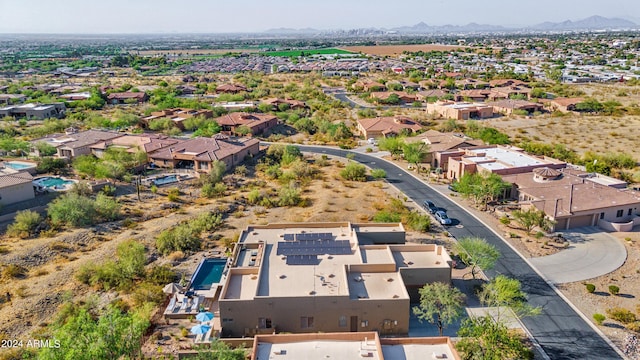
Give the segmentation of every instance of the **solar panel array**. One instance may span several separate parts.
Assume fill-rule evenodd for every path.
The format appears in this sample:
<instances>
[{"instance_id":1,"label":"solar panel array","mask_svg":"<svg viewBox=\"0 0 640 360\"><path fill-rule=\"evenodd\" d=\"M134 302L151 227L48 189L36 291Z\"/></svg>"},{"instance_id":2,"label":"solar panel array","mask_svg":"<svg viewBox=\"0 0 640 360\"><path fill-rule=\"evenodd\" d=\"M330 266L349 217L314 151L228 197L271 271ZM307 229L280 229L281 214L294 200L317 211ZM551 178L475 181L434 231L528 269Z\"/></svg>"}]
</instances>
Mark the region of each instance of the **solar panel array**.
<instances>
[{"instance_id":1,"label":"solar panel array","mask_svg":"<svg viewBox=\"0 0 640 360\"><path fill-rule=\"evenodd\" d=\"M277 251L277 255L283 255L287 257L287 264L318 264L317 256L326 254L331 255L346 255L351 254L351 243L347 240L334 240L332 233L301 233L297 234L283 234L284 241L278 242Z\"/></svg>"},{"instance_id":2,"label":"solar panel array","mask_svg":"<svg viewBox=\"0 0 640 360\"><path fill-rule=\"evenodd\" d=\"M289 255L286 259L286 264L289 265L316 265L320 262L319 261L316 255Z\"/></svg>"},{"instance_id":3,"label":"solar panel array","mask_svg":"<svg viewBox=\"0 0 640 360\"><path fill-rule=\"evenodd\" d=\"M285 241L301 241L324 240L329 240L333 239L332 233L299 233L295 234L289 233L285 233L283 237Z\"/></svg>"}]
</instances>

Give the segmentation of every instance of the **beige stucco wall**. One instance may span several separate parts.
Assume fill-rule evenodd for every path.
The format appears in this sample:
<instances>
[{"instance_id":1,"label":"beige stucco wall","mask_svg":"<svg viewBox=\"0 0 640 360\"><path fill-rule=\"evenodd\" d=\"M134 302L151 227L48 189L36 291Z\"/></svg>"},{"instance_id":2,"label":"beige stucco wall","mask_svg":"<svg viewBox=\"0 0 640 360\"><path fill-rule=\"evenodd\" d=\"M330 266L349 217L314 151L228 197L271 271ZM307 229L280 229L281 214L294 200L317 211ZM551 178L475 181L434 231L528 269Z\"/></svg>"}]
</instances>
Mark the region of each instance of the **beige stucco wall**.
<instances>
[{"instance_id":1,"label":"beige stucco wall","mask_svg":"<svg viewBox=\"0 0 640 360\"><path fill-rule=\"evenodd\" d=\"M0 188L0 204L6 205L22 201L31 199L35 197L33 186L31 182L21 184Z\"/></svg>"}]
</instances>

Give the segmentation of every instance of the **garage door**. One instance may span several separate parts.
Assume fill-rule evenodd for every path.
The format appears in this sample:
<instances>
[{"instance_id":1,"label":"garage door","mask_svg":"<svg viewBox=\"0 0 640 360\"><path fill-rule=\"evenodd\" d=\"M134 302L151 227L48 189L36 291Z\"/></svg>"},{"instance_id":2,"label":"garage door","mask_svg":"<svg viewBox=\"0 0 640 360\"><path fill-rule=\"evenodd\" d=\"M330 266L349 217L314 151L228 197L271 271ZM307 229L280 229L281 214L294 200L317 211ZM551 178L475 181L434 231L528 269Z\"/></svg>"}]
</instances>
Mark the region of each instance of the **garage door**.
<instances>
[{"instance_id":1,"label":"garage door","mask_svg":"<svg viewBox=\"0 0 640 360\"><path fill-rule=\"evenodd\" d=\"M563 219L558 219L555 225L555 231L559 231L564 230L566 229L567 219L565 218L561 218Z\"/></svg>"},{"instance_id":2,"label":"garage door","mask_svg":"<svg viewBox=\"0 0 640 360\"><path fill-rule=\"evenodd\" d=\"M592 226L592 223L593 215L585 215L583 216L571 217L569 227L571 228L575 228L588 226Z\"/></svg>"}]
</instances>

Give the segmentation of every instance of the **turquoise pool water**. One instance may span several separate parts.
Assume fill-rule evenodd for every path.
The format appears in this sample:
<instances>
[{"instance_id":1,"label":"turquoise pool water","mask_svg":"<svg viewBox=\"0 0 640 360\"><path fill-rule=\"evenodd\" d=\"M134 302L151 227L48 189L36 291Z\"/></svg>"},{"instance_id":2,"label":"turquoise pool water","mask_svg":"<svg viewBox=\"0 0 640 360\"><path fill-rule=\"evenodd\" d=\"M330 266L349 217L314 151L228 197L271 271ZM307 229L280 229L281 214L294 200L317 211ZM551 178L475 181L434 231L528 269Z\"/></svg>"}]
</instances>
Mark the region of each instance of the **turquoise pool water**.
<instances>
[{"instance_id":1,"label":"turquoise pool water","mask_svg":"<svg viewBox=\"0 0 640 360\"><path fill-rule=\"evenodd\" d=\"M177 182L178 180L176 175L168 175L166 176L160 177L153 180L153 184L158 185L162 185Z\"/></svg>"},{"instance_id":2,"label":"turquoise pool water","mask_svg":"<svg viewBox=\"0 0 640 360\"><path fill-rule=\"evenodd\" d=\"M210 289L212 285L220 282L224 270L226 266L227 260L225 259L204 259L199 266L192 278L191 285L191 289L196 290L206 290Z\"/></svg>"},{"instance_id":3,"label":"turquoise pool water","mask_svg":"<svg viewBox=\"0 0 640 360\"><path fill-rule=\"evenodd\" d=\"M62 179L64 178L54 177L51 177L47 178L41 179L36 182L42 186L48 188L54 188L60 186L68 185L73 183L73 181Z\"/></svg>"},{"instance_id":4,"label":"turquoise pool water","mask_svg":"<svg viewBox=\"0 0 640 360\"><path fill-rule=\"evenodd\" d=\"M15 170L20 170L28 168L35 166L31 164L30 164L15 162L6 162L5 161L4 166Z\"/></svg>"}]
</instances>

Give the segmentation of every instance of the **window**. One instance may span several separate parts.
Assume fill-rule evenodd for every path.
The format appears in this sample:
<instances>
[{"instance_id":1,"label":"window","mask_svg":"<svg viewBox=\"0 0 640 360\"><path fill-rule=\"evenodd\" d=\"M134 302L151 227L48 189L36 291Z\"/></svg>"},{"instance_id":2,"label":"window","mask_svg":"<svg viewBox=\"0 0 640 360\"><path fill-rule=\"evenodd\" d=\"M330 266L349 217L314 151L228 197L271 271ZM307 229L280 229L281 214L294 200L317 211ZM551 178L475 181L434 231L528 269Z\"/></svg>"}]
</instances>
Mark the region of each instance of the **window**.
<instances>
[{"instance_id":1,"label":"window","mask_svg":"<svg viewBox=\"0 0 640 360\"><path fill-rule=\"evenodd\" d=\"M622 217L624 212L624 210L618 210L616 214L616 217Z\"/></svg>"},{"instance_id":2,"label":"window","mask_svg":"<svg viewBox=\"0 0 640 360\"><path fill-rule=\"evenodd\" d=\"M602 212L600 214L600 219L604 219L605 214L606 213Z\"/></svg>"},{"instance_id":3,"label":"window","mask_svg":"<svg viewBox=\"0 0 640 360\"><path fill-rule=\"evenodd\" d=\"M270 328L272 327L272 323L271 318L259 318L258 323L258 327L262 329L266 328Z\"/></svg>"},{"instance_id":4,"label":"window","mask_svg":"<svg viewBox=\"0 0 640 360\"><path fill-rule=\"evenodd\" d=\"M301 317L300 320L300 327L303 329L309 328L313 328L314 320L314 318L312 317Z\"/></svg>"},{"instance_id":5,"label":"window","mask_svg":"<svg viewBox=\"0 0 640 360\"><path fill-rule=\"evenodd\" d=\"M628 216L632 215L633 209L629 208L631 209L628 209L628 214L626 215L630 215Z\"/></svg>"},{"instance_id":6,"label":"window","mask_svg":"<svg viewBox=\"0 0 640 360\"><path fill-rule=\"evenodd\" d=\"M339 327L347 327L347 317L343 315L339 317Z\"/></svg>"}]
</instances>

